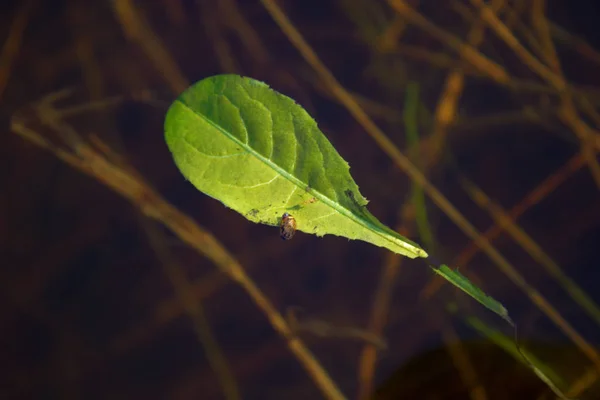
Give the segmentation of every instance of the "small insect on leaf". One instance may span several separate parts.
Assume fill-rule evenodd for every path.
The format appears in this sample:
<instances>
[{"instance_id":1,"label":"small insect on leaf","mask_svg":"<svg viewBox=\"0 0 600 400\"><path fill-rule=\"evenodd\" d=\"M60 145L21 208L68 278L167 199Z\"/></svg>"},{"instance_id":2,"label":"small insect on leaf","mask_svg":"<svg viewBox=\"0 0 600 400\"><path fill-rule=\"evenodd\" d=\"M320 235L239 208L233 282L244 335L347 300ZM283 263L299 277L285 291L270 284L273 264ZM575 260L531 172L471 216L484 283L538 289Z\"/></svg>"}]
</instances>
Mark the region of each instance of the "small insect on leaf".
<instances>
[{"instance_id":1,"label":"small insect on leaf","mask_svg":"<svg viewBox=\"0 0 600 400\"><path fill-rule=\"evenodd\" d=\"M280 237L284 240L288 240L292 239L296 231L296 222L295 218L288 213L283 213L280 224Z\"/></svg>"}]
</instances>

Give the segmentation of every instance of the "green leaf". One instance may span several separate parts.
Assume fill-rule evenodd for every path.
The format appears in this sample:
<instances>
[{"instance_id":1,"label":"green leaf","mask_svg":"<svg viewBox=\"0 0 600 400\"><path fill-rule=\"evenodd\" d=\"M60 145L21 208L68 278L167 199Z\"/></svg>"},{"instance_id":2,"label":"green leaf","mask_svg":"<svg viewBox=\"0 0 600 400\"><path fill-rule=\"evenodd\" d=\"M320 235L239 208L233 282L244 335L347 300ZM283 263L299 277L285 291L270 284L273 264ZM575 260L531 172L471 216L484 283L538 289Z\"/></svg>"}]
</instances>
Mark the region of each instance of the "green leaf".
<instances>
[{"instance_id":1,"label":"green leaf","mask_svg":"<svg viewBox=\"0 0 600 400\"><path fill-rule=\"evenodd\" d=\"M275 226L279 225L282 214L287 212L295 218L298 230L320 236L331 234L365 241L411 258L427 257L427 253L416 244L401 236L377 220L366 208L367 201L361 194L349 171L349 166L336 151L307 112L291 99L271 89L265 83L235 75L217 75L198 82L186 90L169 108L165 122L165 138L176 164L182 173L196 188L243 215L251 221Z\"/></svg>"},{"instance_id":2,"label":"green leaf","mask_svg":"<svg viewBox=\"0 0 600 400\"><path fill-rule=\"evenodd\" d=\"M420 140L418 127L419 93L419 83L411 81L406 85L405 104L403 115L407 143L412 151L419 151L419 144ZM411 200L415 208L415 220L420 239L431 252L434 247L434 241L429 222L424 190L421 186L413 182L411 188ZM417 164L421 170L422 166Z\"/></svg>"},{"instance_id":3,"label":"green leaf","mask_svg":"<svg viewBox=\"0 0 600 400\"><path fill-rule=\"evenodd\" d=\"M444 278L480 303L484 306L498 315L512 326L514 326L513 320L509 317L508 312L503 305L491 297L487 295L480 289L472 283L463 275L459 272L451 269L446 265L442 265L438 268L432 267L433 271L440 275Z\"/></svg>"},{"instance_id":4,"label":"green leaf","mask_svg":"<svg viewBox=\"0 0 600 400\"><path fill-rule=\"evenodd\" d=\"M515 340L510 338L498 331L488 326L480 320L474 317L467 317L466 322L472 327L480 333L485 336L512 356L518 361L530 368L560 399L566 400L570 400L562 391L558 386L566 386L565 382L561 379L560 375L555 372L550 365L546 364L532 353L524 348L519 348Z\"/></svg>"},{"instance_id":5,"label":"green leaf","mask_svg":"<svg viewBox=\"0 0 600 400\"><path fill-rule=\"evenodd\" d=\"M562 378L559 372L555 371L549 362L551 360L544 361L538 357L531 351L521 346L517 341L516 325L514 328L514 338L508 337L501 332L487 325L479 319L473 316L467 316L463 318L465 322L491 342L503 349L506 353L510 354L514 359L531 369L533 373L551 389L556 394L558 398L565 400L572 400L558 388L567 386L565 379ZM557 346L552 346L539 342L532 341L528 344L542 354L550 357L553 363L559 365L561 370L573 372L578 378L579 372L574 372L571 364L577 365L581 365L581 360L577 359L573 362L570 358L562 357L562 352L570 355L574 353L573 349L569 347ZM458 310L457 305L452 303L447 305L448 311L455 315Z\"/></svg>"}]
</instances>

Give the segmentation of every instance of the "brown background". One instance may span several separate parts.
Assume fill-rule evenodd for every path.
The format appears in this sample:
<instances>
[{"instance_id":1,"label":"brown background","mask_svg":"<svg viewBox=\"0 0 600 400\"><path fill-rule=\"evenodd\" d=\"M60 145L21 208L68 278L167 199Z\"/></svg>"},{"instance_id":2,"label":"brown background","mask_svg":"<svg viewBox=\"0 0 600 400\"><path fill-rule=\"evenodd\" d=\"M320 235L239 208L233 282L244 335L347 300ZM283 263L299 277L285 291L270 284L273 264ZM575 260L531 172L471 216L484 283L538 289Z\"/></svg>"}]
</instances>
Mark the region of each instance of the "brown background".
<instances>
[{"instance_id":1,"label":"brown background","mask_svg":"<svg viewBox=\"0 0 600 400\"><path fill-rule=\"evenodd\" d=\"M0 397L15 399L223 399L223 394L191 320L182 306L157 252L166 249L166 261L182 270L245 399L321 399L321 393L246 293L167 229L141 215L132 204L98 181L68 166L41 148L10 132L9 121L17 116L44 138L60 144L62 136L41 121L31 103L65 87L74 90L58 107L70 107L113 96L123 96L125 102L63 119L85 140L94 135L127 160L162 196L217 238L282 313L290 306L302 306L304 314L333 324L367 329L385 264L400 264L388 297L389 311L383 334L390 348L380 355L374 383L381 383L410 360L447 344L453 334L465 340L467 353L488 399L548 395L548 390L526 370L514 377L515 365L498 351L468 346L480 336L464 323L464 316L476 315L494 328L512 336L510 327L447 285L425 301L422 290L435 278L421 261L394 260L381 248L336 237L317 238L299 232L292 241L282 243L275 228L254 224L194 189L178 172L164 143L162 125L167 106L177 96L177 74L159 61L167 58L188 82L228 71L260 79L304 105L351 167L352 174L378 219L420 241L412 219L401 217L412 186L409 179L338 102L258 1L99 1L6 1L2 6L0 29L5 45L0 66L0 97L4 129L0 148L2 197L0 291ZM402 114L407 81L419 82L421 93L421 156L412 160L418 163L433 156L428 178L481 232L495 224L491 215L473 202L460 184L460 176L468 177L506 211L519 204L548 177L564 178L515 220L595 301L600 301L597 251L600 240L600 195L588 167L567 168L581 148L576 133L557 116L561 98L488 29L480 50L507 70L519 83L514 89L497 84L466 62L466 86L440 152L433 155L426 139L433 130L432 120L449 71L460 63L459 55L413 23L394 34L404 19L384 1L285 1L277 2L343 86L371 101L360 103L399 148L407 152ZM460 270L507 307L525 339L553 347L536 350L541 356L565 352L575 357L566 388L593 365L553 323L481 252L466 265L452 264L471 242L430 199L427 203L437 258ZM556 281L506 233L492 242L525 279L551 302L584 338L598 345L600 328ZM396 393L397 398L468 398L456 362L448 361L448 352L442 351L405 372L417 389ZM305 334L301 336L346 395L355 399L360 387L357 371L363 342ZM574 38L554 35L565 78L585 92L596 109L600 98L597 56ZM598 2L548 1L548 18L598 49ZM426 0L406 2L439 27L465 40L471 23L459 10L475 10L468 1L445 2ZM516 15L514 33L524 44L533 31L531 2L506 1ZM459 302L459 314L452 316L443 310L451 302ZM134 101L143 90L153 101ZM580 398L596 398L591 390Z\"/></svg>"}]
</instances>

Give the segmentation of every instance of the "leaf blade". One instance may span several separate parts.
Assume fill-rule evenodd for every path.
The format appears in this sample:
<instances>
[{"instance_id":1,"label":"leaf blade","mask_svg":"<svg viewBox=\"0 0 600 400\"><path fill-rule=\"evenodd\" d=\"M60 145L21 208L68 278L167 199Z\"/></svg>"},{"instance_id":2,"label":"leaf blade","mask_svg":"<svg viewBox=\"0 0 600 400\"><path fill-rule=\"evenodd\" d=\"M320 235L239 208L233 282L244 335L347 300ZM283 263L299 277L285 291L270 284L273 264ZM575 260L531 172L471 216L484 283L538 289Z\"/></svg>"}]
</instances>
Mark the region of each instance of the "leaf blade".
<instances>
[{"instance_id":1,"label":"leaf blade","mask_svg":"<svg viewBox=\"0 0 600 400\"><path fill-rule=\"evenodd\" d=\"M446 265L443 264L438 267L431 266L433 271L464 292L480 303L482 305L498 315L512 326L514 327L514 323L510 317L506 308L502 304L486 294L476 286L466 277L456 270L452 270Z\"/></svg>"},{"instance_id":2,"label":"leaf blade","mask_svg":"<svg viewBox=\"0 0 600 400\"><path fill-rule=\"evenodd\" d=\"M416 244L398 234L377 220L366 208L367 201L361 194L350 174L348 165L318 128L316 123L305 110L288 97L276 92L263 83L234 75L217 75L198 82L185 91L170 107L165 118L165 139L178 167L184 176L201 191L216 199L255 222L278 226L282 212L292 212L298 223L298 230L319 235L330 234L366 241L412 258L427 257L427 253Z\"/></svg>"}]
</instances>

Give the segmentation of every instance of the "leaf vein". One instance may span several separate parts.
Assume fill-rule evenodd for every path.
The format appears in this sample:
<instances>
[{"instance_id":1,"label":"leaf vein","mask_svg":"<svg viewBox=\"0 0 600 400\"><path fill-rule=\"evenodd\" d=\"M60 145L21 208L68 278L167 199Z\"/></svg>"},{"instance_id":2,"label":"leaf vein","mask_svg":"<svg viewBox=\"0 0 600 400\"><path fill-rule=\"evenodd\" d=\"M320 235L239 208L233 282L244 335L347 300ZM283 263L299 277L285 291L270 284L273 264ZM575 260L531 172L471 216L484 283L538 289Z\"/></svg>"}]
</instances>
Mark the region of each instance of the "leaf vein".
<instances>
[{"instance_id":1,"label":"leaf vein","mask_svg":"<svg viewBox=\"0 0 600 400\"><path fill-rule=\"evenodd\" d=\"M241 186L237 185L225 184L225 185L238 188L249 189L253 189L262 186L268 185L275 181L276 179L280 177L280 175L276 174L273 178L268 181L249 186Z\"/></svg>"},{"instance_id":2,"label":"leaf vein","mask_svg":"<svg viewBox=\"0 0 600 400\"><path fill-rule=\"evenodd\" d=\"M273 121L273 116L271 110L261 100L253 98L244 86L240 86L241 91L245 93L249 99L263 106L268 113L270 117L271 127L269 134L271 139L270 152L268 156L264 156L268 159L272 161L272 157L274 152L274 147L275 143L273 135L274 130L273 127L274 122ZM246 127L245 122L244 122L240 112L240 117L241 117L245 127ZM246 128L246 131L249 139L250 134Z\"/></svg>"},{"instance_id":3,"label":"leaf vein","mask_svg":"<svg viewBox=\"0 0 600 400\"><path fill-rule=\"evenodd\" d=\"M200 150L195 146L191 143L189 141L187 138L183 137L183 142L194 150L201 155L206 157L209 158L213 158L217 159L234 157L248 154L247 152L243 152L230 154L226 155L214 155L208 154Z\"/></svg>"}]
</instances>

